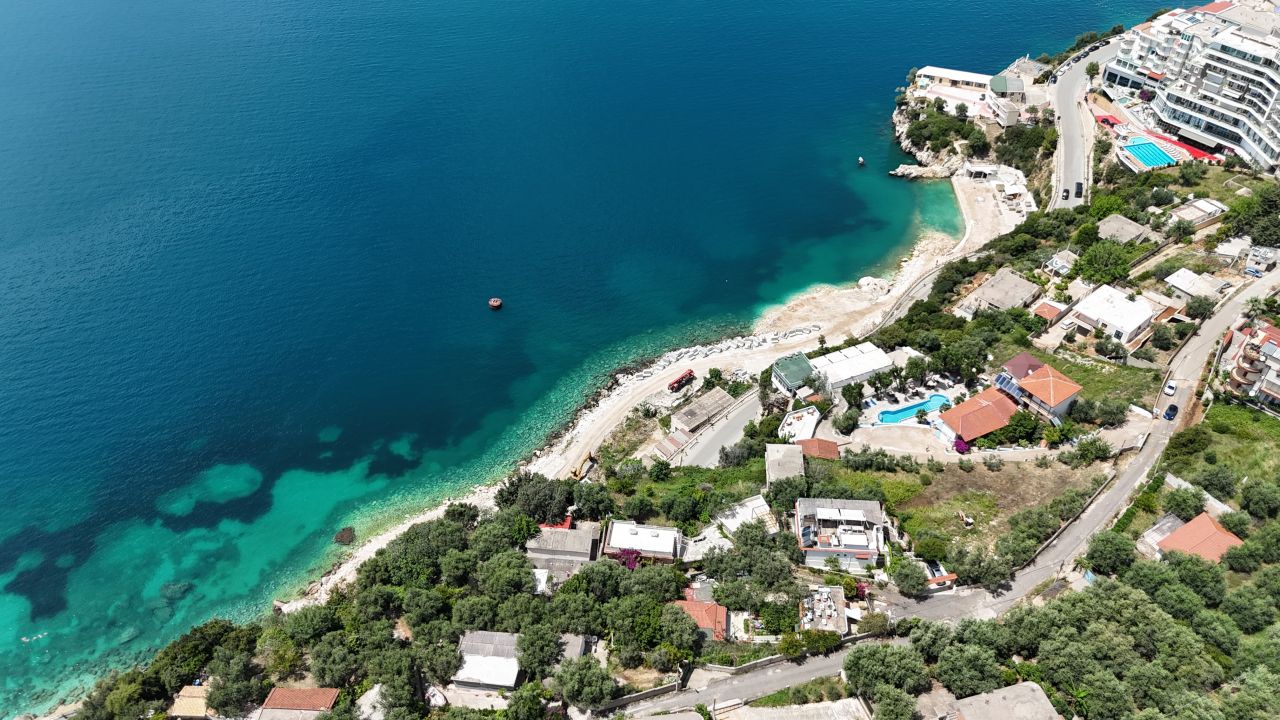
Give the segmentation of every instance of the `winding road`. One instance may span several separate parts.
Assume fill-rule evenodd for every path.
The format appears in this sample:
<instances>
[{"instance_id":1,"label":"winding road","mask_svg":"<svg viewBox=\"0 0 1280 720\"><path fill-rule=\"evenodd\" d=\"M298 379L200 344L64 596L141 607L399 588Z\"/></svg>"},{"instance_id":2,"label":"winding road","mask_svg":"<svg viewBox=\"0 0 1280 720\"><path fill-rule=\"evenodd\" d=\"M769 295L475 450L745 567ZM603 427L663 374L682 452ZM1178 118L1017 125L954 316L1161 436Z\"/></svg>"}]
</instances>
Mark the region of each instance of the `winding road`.
<instances>
[{"instance_id":1,"label":"winding road","mask_svg":"<svg viewBox=\"0 0 1280 720\"><path fill-rule=\"evenodd\" d=\"M1094 120L1085 103L1085 95L1089 80L1085 71L1089 62L1097 62L1101 69L1118 53L1118 39L1114 38L1097 50L1078 54L1075 62L1060 75L1056 83L1050 86L1050 98L1056 114L1059 141L1054 160L1054 192L1049 208L1070 208L1084 203L1087 198L1075 196L1074 188L1077 181L1087 188L1091 185L1091 161ZM1061 194L1064 189L1068 190L1068 198L1063 200Z\"/></svg>"},{"instance_id":2,"label":"winding road","mask_svg":"<svg viewBox=\"0 0 1280 720\"><path fill-rule=\"evenodd\" d=\"M968 589L919 601L904 601L896 606L900 615L945 620L996 617L1020 601L1042 582L1072 569L1076 558L1086 550L1089 537L1111 524L1161 455L1174 432L1182 423L1157 420L1155 428L1139 451L1099 497L1029 565L1018 572L1008 588L997 595L980 589ZM812 679L839 674L847 649L828 656L811 658L800 664L781 663L716 681L699 688L690 687L682 691L631 705L628 715L647 715L733 700L748 701ZM1173 399L1160 395L1158 410L1162 413L1170 400L1185 410L1179 417L1187 419L1202 370L1224 334L1239 318L1250 298L1265 297L1280 289L1280 268L1257 280L1226 302L1173 358L1169 377L1178 387Z\"/></svg>"}]
</instances>

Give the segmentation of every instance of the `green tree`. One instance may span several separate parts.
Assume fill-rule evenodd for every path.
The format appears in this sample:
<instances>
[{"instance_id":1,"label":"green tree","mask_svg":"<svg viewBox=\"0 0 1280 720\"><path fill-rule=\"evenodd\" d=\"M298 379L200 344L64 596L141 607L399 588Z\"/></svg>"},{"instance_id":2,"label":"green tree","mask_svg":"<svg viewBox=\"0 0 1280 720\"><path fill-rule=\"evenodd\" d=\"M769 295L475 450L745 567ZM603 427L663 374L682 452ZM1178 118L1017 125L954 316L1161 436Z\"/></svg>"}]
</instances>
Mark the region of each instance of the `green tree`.
<instances>
[{"instance_id":1,"label":"green tree","mask_svg":"<svg viewBox=\"0 0 1280 720\"><path fill-rule=\"evenodd\" d=\"M563 519L572 500L574 483L549 479L539 474L525 472L521 472L508 479L499 487L494 499L499 508L514 508L538 522L555 522Z\"/></svg>"},{"instance_id":2,"label":"green tree","mask_svg":"<svg viewBox=\"0 0 1280 720\"><path fill-rule=\"evenodd\" d=\"M523 593L511 596L501 602L498 606L494 623L494 629L503 632L521 632L527 627L543 622L546 616L546 603L538 596Z\"/></svg>"},{"instance_id":3,"label":"green tree","mask_svg":"<svg viewBox=\"0 0 1280 720\"><path fill-rule=\"evenodd\" d=\"M603 484L580 482L574 488L573 497L576 508L575 516L592 520L600 520L612 513L614 509L614 502L608 490Z\"/></svg>"},{"instance_id":4,"label":"green tree","mask_svg":"<svg viewBox=\"0 0 1280 720\"><path fill-rule=\"evenodd\" d=\"M1173 333L1165 323L1155 323L1151 340L1152 344L1156 349L1163 350L1170 350L1174 345L1174 340Z\"/></svg>"},{"instance_id":5,"label":"green tree","mask_svg":"<svg viewBox=\"0 0 1280 720\"><path fill-rule=\"evenodd\" d=\"M855 645L846 656L843 667L852 693L865 697L871 697L874 690L881 685L887 685L912 694L918 694L928 689L930 680L922 657L914 648L870 643Z\"/></svg>"},{"instance_id":6,"label":"green tree","mask_svg":"<svg viewBox=\"0 0 1280 720\"><path fill-rule=\"evenodd\" d=\"M1184 240L1192 236L1195 231L1194 225L1188 220L1180 218L1172 223L1166 231L1171 238L1178 241Z\"/></svg>"},{"instance_id":7,"label":"green tree","mask_svg":"<svg viewBox=\"0 0 1280 720\"><path fill-rule=\"evenodd\" d=\"M1112 283L1127 277L1129 270L1129 255L1126 249L1118 243L1108 240L1102 240L1090 246L1083 254L1074 266L1073 271L1084 279L1097 284Z\"/></svg>"},{"instance_id":8,"label":"green tree","mask_svg":"<svg viewBox=\"0 0 1280 720\"><path fill-rule=\"evenodd\" d=\"M1239 678L1220 693L1225 720L1260 720L1276 716L1276 700L1280 695L1280 675L1263 665L1251 668L1242 673Z\"/></svg>"},{"instance_id":9,"label":"green tree","mask_svg":"<svg viewBox=\"0 0 1280 720\"><path fill-rule=\"evenodd\" d=\"M1231 498L1235 496L1237 491L1237 479L1230 469L1221 465L1215 465L1207 468L1194 477L1193 482L1215 498Z\"/></svg>"},{"instance_id":10,"label":"green tree","mask_svg":"<svg viewBox=\"0 0 1280 720\"><path fill-rule=\"evenodd\" d=\"M1112 530L1098 533L1090 538L1086 558L1090 568L1096 573L1104 575L1117 575L1128 569L1135 559L1135 542L1126 535Z\"/></svg>"},{"instance_id":11,"label":"green tree","mask_svg":"<svg viewBox=\"0 0 1280 720\"><path fill-rule=\"evenodd\" d=\"M319 685L327 687L338 687L347 685L355 675L360 666L360 657L348 646L345 634L338 632L331 632L320 639L311 649L311 671Z\"/></svg>"},{"instance_id":12,"label":"green tree","mask_svg":"<svg viewBox=\"0 0 1280 720\"><path fill-rule=\"evenodd\" d=\"M874 711L873 720L913 720L916 716L916 699L909 694L897 688L887 685L880 685L873 690Z\"/></svg>"},{"instance_id":13,"label":"green tree","mask_svg":"<svg viewBox=\"0 0 1280 720\"><path fill-rule=\"evenodd\" d=\"M492 598L505 598L519 594L532 594L535 588L535 583L530 562L524 554L518 551L513 550L500 553L481 563L476 570L476 580L480 591Z\"/></svg>"},{"instance_id":14,"label":"green tree","mask_svg":"<svg viewBox=\"0 0 1280 720\"><path fill-rule=\"evenodd\" d=\"M1233 620L1222 612L1211 610L1202 610L1193 617L1191 624L1193 631L1206 642L1216 647L1224 653L1231 655L1235 653L1239 646L1241 638L1241 632Z\"/></svg>"},{"instance_id":15,"label":"green tree","mask_svg":"<svg viewBox=\"0 0 1280 720\"><path fill-rule=\"evenodd\" d=\"M901 593L909 597L918 597L924 594L927 588L928 579L924 569L918 562L907 559L901 559L891 573L893 581Z\"/></svg>"},{"instance_id":16,"label":"green tree","mask_svg":"<svg viewBox=\"0 0 1280 720\"><path fill-rule=\"evenodd\" d=\"M265 670L276 679L288 679L300 671L303 667L302 653L283 627L273 627L265 629L258 639L257 648L258 656L263 658Z\"/></svg>"},{"instance_id":17,"label":"green tree","mask_svg":"<svg viewBox=\"0 0 1280 720\"><path fill-rule=\"evenodd\" d=\"M541 684L535 683L526 683L517 688L509 697L503 720L544 720L546 716L546 705L542 696Z\"/></svg>"},{"instance_id":18,"label":"green tree","mask_svg":"<svg viewBox=\"0 0 1280 720\"><path fill-rule=\"evenodd\" d=\"M525 628L519 635L517 641L517 656L520 666L528 676L539 680L550 673L563 656L564 647L560 635L547 625L539 624Z\"/></svg>"},{"instance_id":19,"label":"green tree","mask_svg":"<svg viewBox=\"0 0 1280 720\"><path fill-rule=\"evenodd\" d=\"M419 646L418 653L419 662L423 672L432 682L442 686L448 684L461 666L461 658L457 645L453 643L439 642Z\"/></svg>"},{"instance_id":20,"label":"green tree","mask_svg":"<svg viewBox=\"0 0 1280 720\"><path fill-rule=\"evenodd\" d=\"M944 623L932 621L921 621L911 632L909 636L912 646L916 648L927 661L936 662L940 654L952 641L954 634L951 628Z\"/></svg>"},{"instance_id":21,"label":"green tree","mask_svg":"<svg viewBox=\"0 0 1280 720\"><path fill-rule=\"evenodd\" d=\"M1275 517L1280 511L1280 485L1259 479L1252 479L1245 484L1241 492L1241 507L1255 517L1266 519Z\"/></svg>"},{"instance_id":22,"label":"green tree","mask_svg":"<svg viewBox=\"0 0 1280 720\"><path fill-rule=\"evenodd\" d=\"M1209 607L1215 607L1222 602L1226 592L1226 584L1224 571L1218 564L1209 562L1197 556L1174 551L1164 553L1163 562L1167 563L1177 574L1180 581L1199 595Z\"/></svg>"},{"instance_id":23,"label":"green tree","mask_svg":"<svg viewBox=\"0 0 1280 720\"><path fill-rule=\"evenodd\" d=\"M251 654L246 651L239 652L220 646L215 650L209 666L210 673L213 677L207 699L208 704L223 716L242 717L251 706L265 699L267 687L258 677L260 671L253 662ZM316 669L317 661L313 658L312 664L313 672L319 679L321 670ZM313 656L319 649L318 644Z\"/></svg>"},{"instance_id":24,"label":"green tree","mask_svg":"<svg viewBox=\"0 0 1280 720\"><path fill-rule=\"evenodd\" d=\"M1171 513L1184 521L1189 521L1203 511L1205 498L1202 491L1195 488L1178 488L1168 491L1164 497L1163 504L1165 511Z\"/></svg>"},{"instance_id":25,"label":"green tree","mask_svg":"<svg viewBox=\"0 0 1280 720\"><path fill-rule=\"evenodd\" d=\"M1193 319L1202 320L1212 315L1216 303L1214 299L1203 296L1194 296L1187 302L1186 311L1187 315Z\"/></svg>"},{"instance_id":26,"label":"green tree","mask_svg":"<svg viewBox=\"0 0 1280 720\"><path fill-rule=\"evenodd\" d=\"M806 646L803 640L798 633L792 632L788 632L781 635L777 647L778 653L791 660L798 660L806 656L807 652Z\"/></svg>"},{"instance_id":27,"label":"green tree","mask_svg":"<svg viewBox=\"0 0 1280 720\"><path fill-rule=\"evenodd\" d=\"M650 480L656 483L662 483L671 479L673 471L670 463L663 459L656 459L649 468L648 473Z\"/></svg>"},{"instance_id":28,"label":"green tree","mask_svg":"<svg viewBox=\"0 0 1280 720\"><path fill-rule=\"evenodd\" d=\"M1189 620L1204 610L1204 602L1201 597L1188 587L1179 582L1175 582L1158 589L1153 598L1158 605L1176 619Z\"/></svg>"},{"instance_id":29,"label":"green tree","mask_svg":"<svg viewBox=\"0 0 1280 720\"><path fill-rule=\"evenodd\" d=\"M935 671L938 680L950 691L958 697L962 698L991 691L1003 685L1001 668L996 661L994 654L989 648L962 644L952 644L941 652Z\"/></svg>"},{"instance_id":30,"label":"green tree","mask_svg":"<svg viewBox=\"0 0 1280 720\"><path fill-rule=\"evenodd\" d=\"M1236 511L1232 511L1222 514L1218 519L1220 524L1230 532L1242 538L1247 537L1251 528L1252 522L1251 516L1246 512Z\"/></svg>"},{"instance_id":31,"label":"green tree","mask_svg":"<svg viewBox=\"0 0 1280 720\"><path fill-rule=\"evenodd\" d=\"M648 519L654 515L657 509L652 501L649 497L642 495L634 495L624 501L622 508L622 514L631 519L638 521L643 521Z\"/></svg>"},{"instance_id":32,"label":"green tree","mask_svg":"<svg viewBox=\"0 0 1280 720\"><path fill-rule=\"evenodd\" d=\"M585 656L563 663L555 675L555 686L561 697L569 704L581 709L594 709L611 699L615 692L616 686L610 674L592 656Z\"/></svg>"},{"instance_id":33,"label":"green tree","mask_svg":"<svg viewBox=\"0 0 1280 720\"><path fill-rule=\"evenodd\" d=\"M1245 585L1229 593L1221 605L1221 610L1232 619L1244 633L1255 633L1269 626L1275 619L1275 608L1269 595L1262 590L1252 585Z\"/></svg>"},{"instance_id":34,"label":"green tree","mask_svg":"<svg viewBox=\"0 0 1280 720\"><path fill-rule=\"evenodd\" d=\"M849 435L858 428L861 414L860 408L852 408L843 412L833 420L834 429L838 432L844 435Z\"/></svg>"},{"instance_id":35,"label":"green tree","mask_svg":"<svg viewBox=\"0 0 1280 720\"><path fill-rule=\"evenodd\" d=\"M1085 72L1091 82L1097 77L1100 71L1099 64L1094 61L1090 61L1085 68Z\"/></svg>"}]
</instances>

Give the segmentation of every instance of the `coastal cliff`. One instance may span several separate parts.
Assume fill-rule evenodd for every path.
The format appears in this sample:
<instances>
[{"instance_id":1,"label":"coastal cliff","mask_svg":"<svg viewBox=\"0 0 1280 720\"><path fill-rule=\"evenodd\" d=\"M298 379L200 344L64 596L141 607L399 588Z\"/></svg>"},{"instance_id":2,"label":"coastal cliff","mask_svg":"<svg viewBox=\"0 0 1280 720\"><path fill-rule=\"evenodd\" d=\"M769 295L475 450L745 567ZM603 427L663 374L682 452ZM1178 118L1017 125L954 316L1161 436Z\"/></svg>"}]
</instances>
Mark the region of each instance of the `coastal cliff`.
<instances>
[{"instance_id":1,"label":"coastal cliff","mask_svg":"<svg viewBox=\"0 0 1280 720\"><path fill-rule=\"evenodd\" d=\"M913 179L930 179L950 177L960 170L963 164L963 157L952 148L939 153L925 147L918 147L907 137L907 131L914 119L913 115L908 106L897 107L892 116L895 137L903 150L914 157L918 164L902 164L890 172L891 175Z\"/></svg>"}]
</instances>

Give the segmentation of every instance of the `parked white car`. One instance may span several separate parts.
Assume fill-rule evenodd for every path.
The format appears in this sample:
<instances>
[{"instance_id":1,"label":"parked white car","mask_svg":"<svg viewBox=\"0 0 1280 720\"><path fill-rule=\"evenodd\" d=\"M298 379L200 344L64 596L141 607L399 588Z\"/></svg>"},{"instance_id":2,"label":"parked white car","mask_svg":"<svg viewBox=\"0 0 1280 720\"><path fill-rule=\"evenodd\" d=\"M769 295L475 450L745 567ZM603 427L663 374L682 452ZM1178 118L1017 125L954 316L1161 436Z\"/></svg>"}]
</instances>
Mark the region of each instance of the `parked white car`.
<instances>
[{"instance_id":1,"label":"parked white car","mask_svg":"<svg viewBox=\"0 0 1280 720\"><path fill-rule=\"evenodd\" d=\"M1169 396L1173 396L1176 392L1177 388L1175 383L1171 381L1164 386L1163 391L1164 395Z\"/></svg>"}]
</instances>

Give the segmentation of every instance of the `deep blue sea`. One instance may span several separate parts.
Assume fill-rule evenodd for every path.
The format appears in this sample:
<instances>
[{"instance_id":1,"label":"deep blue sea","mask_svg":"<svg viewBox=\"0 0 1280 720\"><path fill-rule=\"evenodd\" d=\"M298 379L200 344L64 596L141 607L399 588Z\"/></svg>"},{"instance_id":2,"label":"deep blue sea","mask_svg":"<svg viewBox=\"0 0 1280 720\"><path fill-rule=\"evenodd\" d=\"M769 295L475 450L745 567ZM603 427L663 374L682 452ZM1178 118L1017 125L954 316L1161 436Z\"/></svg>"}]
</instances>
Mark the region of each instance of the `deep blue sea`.
<instances>
[{"instance_id":1,"label":"deep blue sea","mask_svg":"<svg viewBox=\"0 0 1280 720\"><path fill-rule=\"evenodd\" d=\"M441 495L496 476L542 442L617 365L748 326L760 309L817 282L843 282L890 269L922 229L960 230L948 184L907 184L884 174L904 159L892 145L887 119L907 69L929 63L995 73L1018 55L1058 49L1083 30L1142 20L1156 6L1131 0L1045 3L1033 0L729 2L270 0L0 0L0 717L46 708L112 667L126 666L209 616L252 616L332 561L332 533L351 521L364 533ZM484 305L492 294L508 301L499 314Z\"/></svg>"}]
</instances>

